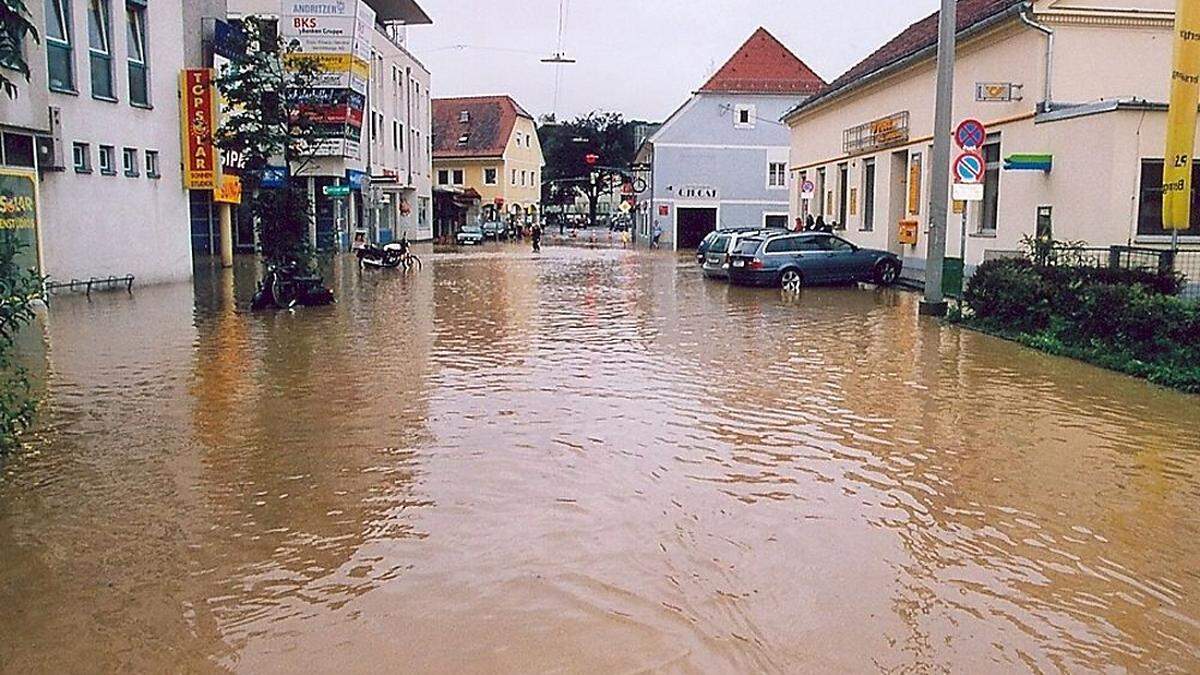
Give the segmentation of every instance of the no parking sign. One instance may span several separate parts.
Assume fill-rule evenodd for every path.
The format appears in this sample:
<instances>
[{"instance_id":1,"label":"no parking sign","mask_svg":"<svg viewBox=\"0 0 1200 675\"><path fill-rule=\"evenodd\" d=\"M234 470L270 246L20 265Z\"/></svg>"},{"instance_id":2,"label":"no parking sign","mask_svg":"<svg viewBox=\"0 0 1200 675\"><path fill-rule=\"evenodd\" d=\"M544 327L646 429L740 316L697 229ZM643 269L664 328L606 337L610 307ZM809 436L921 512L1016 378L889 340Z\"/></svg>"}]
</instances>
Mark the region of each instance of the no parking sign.
<instances>
[{"instance_id":1,"label":"no parking sign","mask_svg":"<svg viewBox=\"0 0 1200 675\"><path fill-rule=\"evenodd\" d=\"M958 156L954 163L953 170L956 182L969 184L981 182L985 171L986 165L984 158L978 152L972 151L967 151Z\"/></svg>"}]
</instances>

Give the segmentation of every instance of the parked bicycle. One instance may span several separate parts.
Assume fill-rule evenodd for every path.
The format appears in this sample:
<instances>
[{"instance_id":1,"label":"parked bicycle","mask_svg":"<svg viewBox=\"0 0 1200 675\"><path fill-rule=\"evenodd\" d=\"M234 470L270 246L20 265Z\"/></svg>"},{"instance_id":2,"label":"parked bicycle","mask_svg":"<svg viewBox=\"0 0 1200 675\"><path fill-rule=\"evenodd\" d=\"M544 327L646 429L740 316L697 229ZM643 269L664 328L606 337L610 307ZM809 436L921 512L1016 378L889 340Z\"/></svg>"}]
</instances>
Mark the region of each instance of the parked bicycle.
<instances>
[{"instance_id":1,"label":"parked bicycle","mask_svg":"<svg viewBox=\"0 0 1200 675\"><path fill-rule=\"evenodd\" d=\"M319 275L313 275L293 261L279 266L270 265L253 298L252 309L259 310L275 307L281 309L291 309L297 305L310 306L328 305L334 302L333 292L325 287L323 280Z\"/></svg>"}]
</instances>

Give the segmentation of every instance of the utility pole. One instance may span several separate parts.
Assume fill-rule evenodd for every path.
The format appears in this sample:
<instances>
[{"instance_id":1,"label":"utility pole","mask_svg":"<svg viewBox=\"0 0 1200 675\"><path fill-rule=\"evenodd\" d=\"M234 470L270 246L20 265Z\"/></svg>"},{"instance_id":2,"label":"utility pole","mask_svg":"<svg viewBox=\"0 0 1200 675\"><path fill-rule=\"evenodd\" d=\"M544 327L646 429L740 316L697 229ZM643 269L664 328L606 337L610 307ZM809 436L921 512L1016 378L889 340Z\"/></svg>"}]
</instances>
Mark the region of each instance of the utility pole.
<instances>
[{"instance_id":1,"label":"utility pole","mask_svg":"<svg viewBox=\"0 0 1200 675\"><path fill-rule=\"evenodd\" d=\"M952 123L957 13L956 0L941 0L937 66L937 85L935 109L930 218L925 274L925 294L920 306L920 314L944 317L947 307L943 294L943 270L946 245L950 180L951 127Z\"/></svg>"}]
</instances>

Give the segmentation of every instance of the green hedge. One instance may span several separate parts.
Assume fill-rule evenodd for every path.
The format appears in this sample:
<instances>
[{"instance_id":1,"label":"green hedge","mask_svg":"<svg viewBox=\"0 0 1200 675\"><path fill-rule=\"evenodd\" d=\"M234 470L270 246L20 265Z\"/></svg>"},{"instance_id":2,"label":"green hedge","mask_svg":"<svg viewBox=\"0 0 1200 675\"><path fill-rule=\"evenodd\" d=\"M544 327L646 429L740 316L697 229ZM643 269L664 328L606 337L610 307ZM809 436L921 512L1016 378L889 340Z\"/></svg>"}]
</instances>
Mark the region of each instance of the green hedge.
<instances>
[{"instance_id":1,"label":"green hedge","mask_svg":"<svg viewBox=\"0 0 1200 675\"><path fill-rule=\"evenodd\" d=\"M1074 357L1186 391L1200 393L1200 305L1177 297L1183 280L1175 274L1147 271L1081 267L1043 267L1022 259L989 261L978 267L965 292L963 320L970 325L1052 353Z\"/></svg>"}]
</instances>

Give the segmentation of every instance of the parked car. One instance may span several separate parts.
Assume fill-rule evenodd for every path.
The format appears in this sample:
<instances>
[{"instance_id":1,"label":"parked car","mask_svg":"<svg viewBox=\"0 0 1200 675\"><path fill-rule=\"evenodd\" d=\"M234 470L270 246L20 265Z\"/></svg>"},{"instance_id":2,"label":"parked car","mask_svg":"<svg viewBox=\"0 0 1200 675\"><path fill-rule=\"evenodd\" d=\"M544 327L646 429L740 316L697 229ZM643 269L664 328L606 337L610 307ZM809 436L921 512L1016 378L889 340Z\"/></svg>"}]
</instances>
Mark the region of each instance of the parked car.
<instances>
[{"instance_id":1,"label":"parked car","mask_svg":"<svg viewBox=\"0 0 1200 675\"><path fill-rule=\"evenodd\" d=\"M709 248L719 235L728 234L740 236L753 235L778 234L786 233L787 229L781 228L738 227L732 228L719 229L709 233L701 242L697 249L697 262L702 265L705 263L706 254Z\"/></svg>"},{"instance_id":2,"label":"parked car","mask_svg":"<svg viewBox=\"0 0 1200 675\"><path fill-rule=\"evenodd\" d=\"M485 239L492 239L497 241L507 237L507 228L504 223L497 221L489 221L482 224L482 232Z\"/></svg>"},{"instance_id":3,"label":"parked car","mask_svg":"<svg viewBox=\"0 0 1200 675\"><path fill-rule=\"evenodd\" d=\"M483 243L485 239L484 229L478 225L464 225L456 235L456 242L460 245L479 245Z\"/></svg>"},{"instance_id":4,"label":"parked car","mask_svg":"<svg viewBox=\"0 0 1200 675\"><path fill-rule=\"evenodd\" d=\"M800 233L743 238L730 255L729 278L734 283L746 285L779 286L788 290L798 290L805 285L847 283L865 281L887 286L896 282L903 267L899 257L888 251L861 248L837 236L824 233Z\"/></svg>"},{"instance_id":5,"label":"parked car","mask_svg":"<svg viewBox=\"0 0 1200 675\"><path fill-rule=\"evenodd\" d=\"M736 235L729 233L721 233L712 240L705 253L702 268L704 274L707 278L728 279L728 257L729 247Z\"/></svg>"}]
</instances>

